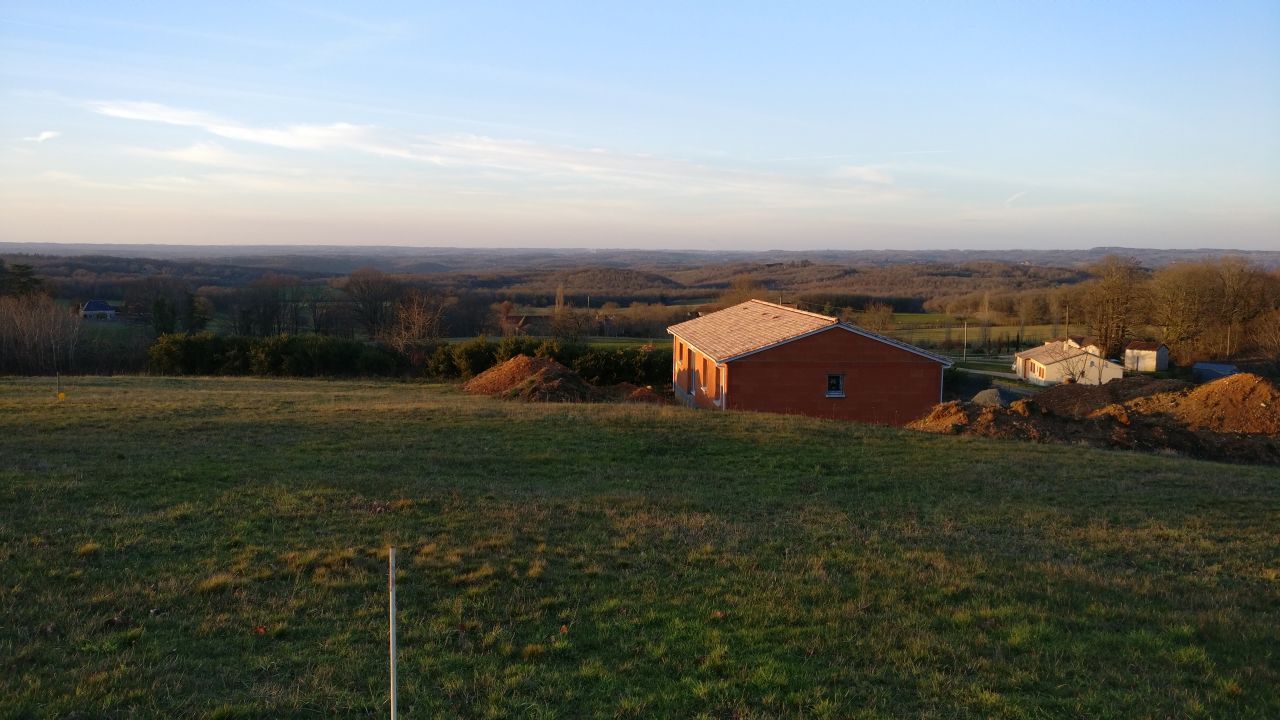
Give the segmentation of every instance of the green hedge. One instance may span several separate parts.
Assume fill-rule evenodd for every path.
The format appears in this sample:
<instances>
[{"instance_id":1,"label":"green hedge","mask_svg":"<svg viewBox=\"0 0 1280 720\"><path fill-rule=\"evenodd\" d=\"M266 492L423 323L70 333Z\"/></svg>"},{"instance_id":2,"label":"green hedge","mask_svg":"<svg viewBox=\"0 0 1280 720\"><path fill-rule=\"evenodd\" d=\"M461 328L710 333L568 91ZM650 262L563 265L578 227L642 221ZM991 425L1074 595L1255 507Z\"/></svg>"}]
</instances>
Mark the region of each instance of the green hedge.
<instances>
[{"instance_id":1,"label":"green hedge","mask_svg":"<svg viewBox=\"0 0 1280 720\"><path fill-rule=\"evenodd\" d=\"M306 377L329 376L388 376L397 374L401 367L398 356L383 348L345 339L316 335L282 335L260 338L218 335L206 332L197 334L179 333L161 335L149 350L150 370L155 373L177 375L265 375Z\"/></svg>"},{"instance_id":2,"label":"green hedge","mask_svg":"<svg viewBox=\"0 0 1280 720\"><path fill-rule=\"evenodd\" d=\"M441 342L424 344L400 355L380 346L320 335L282 335L260 338L202 333L164 334L149 349L149 366L152 373L171 375L255 375L309 377L366 376L395 376L411 369L434 379L470 378L519 354L551 358L573 369L592 384L609 385L624 382L661 385L669 381L672 361L671 349L634 348L608 349L527 337L511 337L495 342L483 337L456 343Z\"/></svg>"},{"instance_id":3,"label":"green hedge","mask_svg":"<svg viewBox=\"0 0 1280 720\"><path fill-rule=\"evenodd\" d=\"M613 349L593 348L580 344L524 337L507 337L496 343L483 337L459 343L438 345L426 358L423 369L428 377L443 379L452 378L470 378L517 355L526 355L550 358L571 368L589 382L600 385L609 385L625 382L644 385L667 383L671 375L672 353L671 349L631 348Z\"/></svg>"}]
</instances>

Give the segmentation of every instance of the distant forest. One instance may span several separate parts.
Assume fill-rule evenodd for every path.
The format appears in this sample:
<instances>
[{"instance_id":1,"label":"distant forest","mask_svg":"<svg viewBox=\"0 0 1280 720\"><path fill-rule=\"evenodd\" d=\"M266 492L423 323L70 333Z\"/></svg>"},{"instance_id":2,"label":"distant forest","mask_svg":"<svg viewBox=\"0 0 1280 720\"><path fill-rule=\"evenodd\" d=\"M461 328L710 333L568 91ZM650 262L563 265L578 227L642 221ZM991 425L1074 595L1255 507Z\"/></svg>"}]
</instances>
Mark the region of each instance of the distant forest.
<instances>
[{"instance_id":1,"label":"distant forest","mask_svg":"<svg viewBox=\"0 0 1280 720\"><path fill-rule=\"evenodd\" d=\"M584 336L664 338L666 326L751 296L836 315L881 332L892 331L896 315L917 314L916 327L945 327L948 344L955 322L1010 328L1005 343L1024 344L1023 327L1086 326L1115 353L1132 338L1165 340L1180 360L1268 356L1271 327L1280 325L1280 252L1226 254L1212 251L1020 252L998 261L986 252L892 253L691 253L640 251L393 249L352 251L267 248L143 248L163 257L141 257L137 247L109 247L120 254L80 254L81 245L62 254L7 252L12 249L55 249L0 244L0 294L24 295L36 288L64 308L102 299L118 309L122 323L144 328L147 334L97 333L105 370L137 368L151 341L165 333L206 331L248 337L315 334L401 347L441 338L528 335L573 339ZM81 344L81 354L93 351L91 342Z\"/></svg>"}]
</instances>

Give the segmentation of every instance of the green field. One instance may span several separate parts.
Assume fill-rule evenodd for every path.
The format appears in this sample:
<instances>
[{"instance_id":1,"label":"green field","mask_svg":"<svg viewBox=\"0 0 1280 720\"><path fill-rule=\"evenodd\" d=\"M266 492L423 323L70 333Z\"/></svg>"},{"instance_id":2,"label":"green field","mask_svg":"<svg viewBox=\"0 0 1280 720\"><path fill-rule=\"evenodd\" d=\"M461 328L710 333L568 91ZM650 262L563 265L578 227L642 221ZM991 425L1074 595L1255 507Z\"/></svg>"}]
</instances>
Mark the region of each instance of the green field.
<instances>
[{"instance_id":1,"label":"green field","mask_svg":"<svg viewBox=\"0 0 1280 720\"><path fill-rule=\"evenodd\" d=\"M405 717L1010 718L1280 718L1280 471L1129 453L939 436L809 419L620 405L539 406L462 396L452 387L389 382L134 378L70 378L66 401L55 401L52 380L0 379L0 715L12 717L386 717L385 547L399 547L400 708Z\"/></svg>"}]
</instances>

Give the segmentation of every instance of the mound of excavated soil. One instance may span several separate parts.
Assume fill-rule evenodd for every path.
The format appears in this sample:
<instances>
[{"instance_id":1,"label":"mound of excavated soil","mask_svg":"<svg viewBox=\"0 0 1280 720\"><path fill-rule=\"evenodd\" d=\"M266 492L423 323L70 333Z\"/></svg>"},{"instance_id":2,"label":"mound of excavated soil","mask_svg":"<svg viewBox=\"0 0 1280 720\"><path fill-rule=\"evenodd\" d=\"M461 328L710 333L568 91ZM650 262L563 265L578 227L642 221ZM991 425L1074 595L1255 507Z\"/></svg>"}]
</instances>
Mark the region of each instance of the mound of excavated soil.
<instances>
[{"instance_id":1,"label":"mound of excavated soil","mask_svg":"<svg viewBox=\"0 0 1280 720\"><path fill-rule=\"evenodd\" d=\"M588 383L570 369L551 359L519 355L474 377L463 385L464 391L474 394L497 395L505 398L545 402L589 402L603 399L603 392Z\"/></svg>"},{"instance_id":2,"label":"mound of excavated soil","mask_svg":"<svg viewBox=\"0 0 1280 720\"><path fill-rule=\"evenodd\" d=\"M518 385L542 370L552 366L565 367L551 359L518 355L506 361L494 366L467 381L462 387L467 393L491 395L504 392Z\"/></svg>"},{"instance_id":3,"label":"mound of excavated soil","mask_svg":"<svg viewBox=\"0 0 1280 720\"><path fill-rule=\"evenodd\" d=\"M653 388L648 386L634 388L623 397L624 402L633 403L668 404L670 400L655 392Z\"/></svg>"},{"instance_id":4,"label":"mound of excavated soil","mask_svg":"<svg viewBox=\"0 0 1280 720\"><path fill-rule=\"evenodd\" d=\"M1109 405L1120 404L1133 399L1161 393L1185 390L1192 387L1189 383L1170 379L1156 379L1143 376L1133 376L1116 380L1100 386L1070 383L1053 386L1034 395L1037 406L1053 414L1066 417L1082 418Z\"/></svg>"},{"instance_id":5,"label":"mound of excavated soil","mask_svg":"<svg viewBox=\"0 0 1280 720\"><path fill-rule=\"evenodd\" d=\"M1259 376L1239 374L1192 389L1184 383L1138 378L1142 382L1118 381L1099 387L1066 385L1049 389L1028 400L1014 402L1007 408L955 402L941 404L908 427L929 432L1070 443L1153 451L1171 451L1196 457L1237 462L1280 464L1280 393L1274 384Z\"/></svg>"},{"instance_id":6,"label":"mound of excavated soil","mask_svg":"<svg viewBox=\"0 0 1280 720\"><path fill-rule=\"evenodd\" d=\"M1171 410L1190 429L1217 432L1273 435L1280 435L1280 391L1273 383L1257 375L1244 373L1226 377L1196 388Z\"/></svg>"}]
</instances>

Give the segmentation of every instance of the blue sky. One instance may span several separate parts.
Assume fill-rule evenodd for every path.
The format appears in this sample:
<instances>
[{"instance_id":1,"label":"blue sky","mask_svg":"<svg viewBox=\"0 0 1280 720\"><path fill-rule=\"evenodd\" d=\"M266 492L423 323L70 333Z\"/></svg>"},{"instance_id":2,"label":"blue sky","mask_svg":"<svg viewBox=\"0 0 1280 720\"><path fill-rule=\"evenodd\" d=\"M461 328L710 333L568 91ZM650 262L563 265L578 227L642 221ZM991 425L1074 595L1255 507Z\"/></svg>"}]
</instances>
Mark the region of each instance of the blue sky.
<instances>
[{"instance_id":1,"label":"blue sky","mask_svg":"<svg viewBox=\"0 0 1280 720\"><path fill-rule=\"evenodd\" d=\"M1280 3L745 3L573 3L268 3L0 3L0 241L695 248L1073 248L1097 246L1280 248Z\"/></svg>"}]
</instances>

